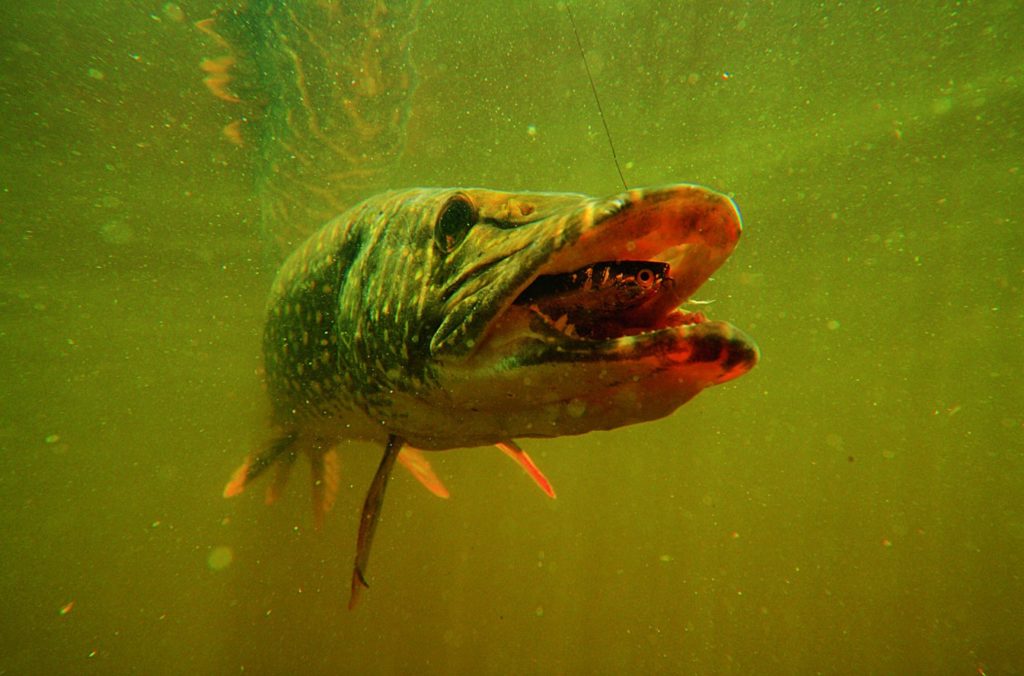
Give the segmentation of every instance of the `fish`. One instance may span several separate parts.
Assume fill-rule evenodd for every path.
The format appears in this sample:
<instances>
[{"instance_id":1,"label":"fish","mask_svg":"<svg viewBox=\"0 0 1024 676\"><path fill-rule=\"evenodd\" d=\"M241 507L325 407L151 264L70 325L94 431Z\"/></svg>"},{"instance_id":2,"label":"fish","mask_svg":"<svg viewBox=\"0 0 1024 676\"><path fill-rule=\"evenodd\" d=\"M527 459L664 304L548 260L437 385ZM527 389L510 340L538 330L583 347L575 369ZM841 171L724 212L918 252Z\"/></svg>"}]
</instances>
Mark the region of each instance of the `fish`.
<instances>
[{"instance_id":1,"label":"fish","mask_svg":"<svg viewBox=\"0 0 1024 676\"><path fill-rule=\"evenodd\" d=\"M322 526L340 486L340 446L358 440L384 448L362 506L349 589L349 607L354 608L366 588L369 558L390 475L397 464L406 469L432 493L445 499L450 493L430 466L429 453L492 445L514 460L548 497L555 498L553 485L516 440L580 435L667 417L705 388L738 378L760 359L755 341L731 324L692 310L694 294L731 255L742 231L740 213L728 195L687 183L623 191L603 198L571 193L509 191L463 187L382 189L389 168L400 154L416 79L409 49L420 1L287 3L274 0L253 0L240 10L223 11L195 25L222 53L200 63L208 92L240 113L224 126L224 138L234 146L254 147L262 233L275 274L266 306L262 345L265 381L271 412L264 443L246 456L224 488L224 497L235 497L273 468L266 501L279 499L299 455L310 463L314 525Z\"/></svg>"},{"instance_id":2,"label":"fish","mask_svg":"<svg viewBox=\"0 0 1024 676\"><path fill-rule=\"evenodd\" d=\"M371 197L324 225L286 260L274 281L267 307L263 346L267 387L273 407L273 439L237 470L224 494L236 495L272 465L288 469L300 453L311 459L315 486L329 486L314 501L319 520L338 481L327 470L342 439L381 443L385 451L364 502L350 589L351 606L367 586L365 569L390 472L405 446L428 452L496 444L517 455L515 439L560 437L616 428L666 417L705 388L741 377L757 363L759 352L753 340L728 322L711 320L682 306L731 254L741 234L740 214L729 197L694 184L630 190L604 199L572 194L440 188L393 191Z\"/></svg>"}]
</instances>

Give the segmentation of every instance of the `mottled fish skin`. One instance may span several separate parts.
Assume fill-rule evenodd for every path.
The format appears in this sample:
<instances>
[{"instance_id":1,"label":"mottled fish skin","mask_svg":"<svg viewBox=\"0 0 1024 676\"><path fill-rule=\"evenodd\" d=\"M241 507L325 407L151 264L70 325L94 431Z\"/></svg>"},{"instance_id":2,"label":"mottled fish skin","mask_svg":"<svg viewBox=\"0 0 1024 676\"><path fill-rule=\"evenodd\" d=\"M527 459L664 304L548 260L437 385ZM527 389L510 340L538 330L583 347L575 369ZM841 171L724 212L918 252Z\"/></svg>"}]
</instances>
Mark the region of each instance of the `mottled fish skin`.
<instances>
[{"instance_id":1,"label":"mottled fish skin","mask_svg":"<svg viewBox=\"0 0 1024 676\"><path fill-rule=\"evenodd\" d=\"M537 326L526 309L511 307L516 297L538 274L568 271L599 260L652 258L671 263L674 292L668 299L673 308L684 300L728 257L740 233L739 218L729 198L694 185L632 191L603 200L572 194L502 192L477 189L417 189L387 193L370 198L324 226L286 261L275 281L268 307L264 344L267 380L277 427L289 434L333 441L346 437L381 441L393 433L417 448L433 450L490 444L517 437L578 434L666 416L705 387L740 375L755 364L758 351L744 333L719 321L600 341L568 341ZM473 222L455 247L443 252L437 229L442 212L453 200L473 205Z\"/></svg>"}]
</instances>

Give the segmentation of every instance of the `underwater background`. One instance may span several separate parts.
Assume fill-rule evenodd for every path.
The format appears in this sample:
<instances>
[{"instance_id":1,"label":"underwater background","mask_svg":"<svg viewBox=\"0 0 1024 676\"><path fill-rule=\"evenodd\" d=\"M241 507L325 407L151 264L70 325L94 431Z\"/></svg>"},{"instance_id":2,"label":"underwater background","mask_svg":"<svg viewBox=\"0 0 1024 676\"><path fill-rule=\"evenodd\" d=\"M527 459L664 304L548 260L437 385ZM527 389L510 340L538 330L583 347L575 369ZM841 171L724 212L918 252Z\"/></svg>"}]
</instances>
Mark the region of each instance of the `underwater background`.
<instances>
[{"instance_id":1,"label":"underwater background","mask_svg":"<svg viewBox=\"0 0 1024 676\"><path fill-rule=\"evenodd\" d=\"M627 181L631 187L692 181L731 194L744 214L745 235L730 260L701 292L712 316L730 321L758 340L763 360L749 375L704 393L665 420L582 437L522 441L559 492L552 502L495 449L464 449L430 456L453 497L438 501L404 473L394 475L375 543L365 601L352 613L345 608L358 512L381 451L371 445L343 457L342 491L323 531L313 530L304 466L279 505L263 506L260 487L228 502L222 486L265 430L266 403L259 376L261 316L272 273L263 266L250 151L224 139L225 107L204 88L198 64L211 50L192 24L214 12L216 2L33 2L0 7L0 617L0 673L767 673L1024 674L1024 189L1024 7L1018 2L575 2L573 11ZM612 194L621 189L564 4L436 0L421 10L410 51L420 77L394 186L471 186Z\"/></svg>"}]
</instances>

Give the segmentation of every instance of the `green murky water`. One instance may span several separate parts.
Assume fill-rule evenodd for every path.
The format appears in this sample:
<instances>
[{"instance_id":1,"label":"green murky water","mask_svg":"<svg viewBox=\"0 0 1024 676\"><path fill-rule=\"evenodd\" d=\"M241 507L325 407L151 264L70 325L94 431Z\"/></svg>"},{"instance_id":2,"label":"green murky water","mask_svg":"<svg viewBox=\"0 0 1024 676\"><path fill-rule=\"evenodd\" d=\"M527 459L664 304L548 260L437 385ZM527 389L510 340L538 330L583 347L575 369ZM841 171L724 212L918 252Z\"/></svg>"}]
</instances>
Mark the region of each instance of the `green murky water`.
<instances>
[{"instance_id":1,"label":"green murky water","mask_svg":"<svg viewBox=\"0 0 1024 676\"><path fill-rule=\"evenodd\" d=\"M936 673L1014 674L1024 672L1024 580L1024 335L1024 190L1024 12L1018 3L754 3L578 2L574 11L630 184L697 181L734 195L748 226L737 252L704 292L714 311L758 338L764 360L751 374L710 391L661 422L578 438L523 442L560 494L549 502L514 465L490 449L441 453L433 463L454 495L442 502L400 472L390 488L370 570L372 588L356 613L344 609L357 514L379 450L346 454L341 495L324 532L314 532L301 473L282 503L266 509L255 492L229 502L219 496L225 480L262 431L264 406L258 373L260 318L265 291L247 151L223 141L224 105L206 94L196 65L208 49L190 24L208 15L213 3L8 3L0 12L0 371L1 673ZM619 186L566 16L554 3L462 3L437 0L422 15L412 48L421 73L400 184L459 185L611 193Z\"/></svg>"}]
</instances>

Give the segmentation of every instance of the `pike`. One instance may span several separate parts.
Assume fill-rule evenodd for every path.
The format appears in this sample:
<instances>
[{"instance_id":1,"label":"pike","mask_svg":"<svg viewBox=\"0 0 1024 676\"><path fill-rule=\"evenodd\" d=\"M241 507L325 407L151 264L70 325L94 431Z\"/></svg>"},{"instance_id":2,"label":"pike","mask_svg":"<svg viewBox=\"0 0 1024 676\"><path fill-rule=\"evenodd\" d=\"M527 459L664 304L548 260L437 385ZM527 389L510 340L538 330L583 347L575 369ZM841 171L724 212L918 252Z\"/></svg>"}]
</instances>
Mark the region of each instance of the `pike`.
<instances>
[{"instance_id":1,"label":"pike","mask_svg":"<svg viewBox=\"0 0 1024 676\"><path fill-rule=\"evenodd\" d=\"M326 470L341 438L382 442L385 452L364 503L351 586L351 604L366 584L365 569L390 470L405 446L431 451L499 444L528 459L512 440L524 437L555 437L610 429L665 417L705 388L737 378L755 365L759 353L751 340L734 326L680 308L732 252L741 232L739 215L729 198L694 185L675 185L596 199L574 194L501 192L478 189L416 189L376 195L325 225L286 261L273 284L264 332L266 378L274 410L275 439L238 470L224 494L235 495L275 462L287 469L300 451L310 457L315 487L337 485ZM314 499L319 519L332 497L325 494ZM607 280L603 286L585 272L600 266Z\"/></svg>"},{"instance_id":2,"label":"pike","mask_svg":"<svg viewBox=\"0 0 1024 676\"><path fill-rule=\"evenodd\" d=\"M289 256L277 272L267 305L263 337L265 379L272 407L272 430L264 447L249 456L228 482L223 495L235 496L272 466L277 470L266 497L277 499L299 454L307 455L311 465L315 522L319 526L333 503L339 482L338 444L361 439L383 445L384 453L363 503L350 588L350 609L367 586L366 566L389 478L396 461L441 498L449 494L430 466L423 452L494 445L518 462L548 496L555 497L551 484L515 440L584 434L664 418L704 389L737 378L755 366L759 354L752 340L732 325L687 309L688 300L732 253L742 230L738 210L728 197L697 185L678 184L595 198L577 194L506 192L474 188L419 188L375 194L328 221ZM267 178L272 196L303 185L287 167L296 157L302 171L317 165L301 155L304 139L295 121L304 115L316 121L314 142L325 134L322 114L306 107L311 84L304 78L294 106L273 139L287 139L287 153L279 153ZM328 22L313 22L272 4L245 28L275 22L274 31L291 31L286 54L300 73L315 72L298 57L299 37ZM221 99L232 102L231 77L225 67L206 85ZM208 20L198 26L227 46ZM216 63L235 63L232 55Z\"/></svg>"}]
</instances>

